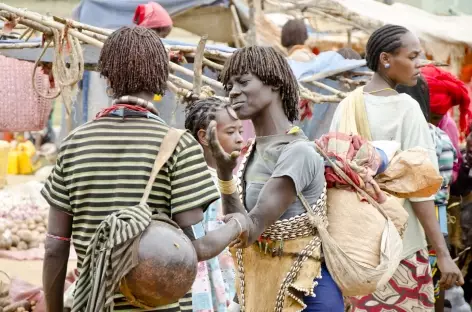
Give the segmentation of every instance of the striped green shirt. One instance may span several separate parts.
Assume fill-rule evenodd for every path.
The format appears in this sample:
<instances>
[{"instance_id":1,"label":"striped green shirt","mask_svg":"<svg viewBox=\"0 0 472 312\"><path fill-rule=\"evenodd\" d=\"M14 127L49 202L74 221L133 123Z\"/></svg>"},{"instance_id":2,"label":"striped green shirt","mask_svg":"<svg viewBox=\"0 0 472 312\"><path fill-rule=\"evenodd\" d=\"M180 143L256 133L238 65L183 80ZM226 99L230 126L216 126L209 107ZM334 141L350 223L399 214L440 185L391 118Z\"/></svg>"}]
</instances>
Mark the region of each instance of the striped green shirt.
<instances>
[{"instance_id":1,"label":"striped green shirt","mask_svg":"<svg viewBox=\"0 0 472 312\"><path fill-rule=\"evenodd\" d=\"M118 117L105 117L85 124L72 132L62 143L55 166L42 191L43 195L52 208L60 210L73 216L72 241L78 256L78 267L79 271L88 246L94 233L104 218L113 212L138 204L142 196L161 143L169 127L159 121L142 117L136 117L123 119ZM172 156L158 174L148 201L151 209L171 215L197 208L205 208L212 202L219 198L219 194L206 165L201 147L189 133L184 133ZM180 302L158 310L160 311L192 311L191 294L187 294ZM137 309L117 302L115 310L124 311Z\"/></svg>"}]
</instances>

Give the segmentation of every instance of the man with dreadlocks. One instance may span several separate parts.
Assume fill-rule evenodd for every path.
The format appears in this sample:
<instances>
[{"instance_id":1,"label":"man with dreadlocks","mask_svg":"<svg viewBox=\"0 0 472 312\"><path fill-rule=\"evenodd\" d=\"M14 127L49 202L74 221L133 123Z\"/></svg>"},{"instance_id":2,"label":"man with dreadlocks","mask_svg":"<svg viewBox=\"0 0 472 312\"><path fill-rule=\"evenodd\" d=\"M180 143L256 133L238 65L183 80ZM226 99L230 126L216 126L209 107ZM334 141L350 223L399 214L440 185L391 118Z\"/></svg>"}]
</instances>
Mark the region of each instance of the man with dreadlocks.
<instances>
[{"instance_id":1,"label":"man with dreadlocks","mask_svg":"<svg viewBox=\"0 0 472 312\"><path fill-rule=\"evenodd\" d=\"M211 149L216 161L218 180L222 197L224 213L246 212L251 220L250 231L233 242L235 257L238 268L238 298L242 311L254 312L309 311L326 311L343 312L344 306L341 293L321 259L320 240L307 213L307 208L321 219L325 220L326 194L323 160L315 150L314 143L309 141L300 129L292 124L298 117L298 84L286 59L272 48L253 46L237 50L226 63L221 75L222 82L229 94L231 105L240 119L252 121L256 135L254 142L248 147L238 173L238 182L234 181L232 173L239 153L226 153L218 139L218 123L212 120L207 131Z\"/></svg>"},{"instance_id":2,"label":"man with dreadlocks","mask_svg":"<svg viewBox=\"0 0 472 312\"><path fill-rule=\"evenodd\" d=\"M206 136L206 130L211 120L217 121L218 139L224 151L228 153L241 151L243 142L242 133L242 123L228 103L216 97L209 98L197 101L187 106L186 113L185 128L189 130L202 147L205 159L215 184L218 186L215 160L211 153ZM225 312L238 306L233 301L236 293L234 264L229 251L225 250L218 257L199 263L197 276L192 289L194 312ZM207 231L215 230L223 225L222 219L223 215L221 199L211 203L204 215L204 226Z\"/></svg>"},{"instance_id":3,"label":"man with dreadlocks","mask_svg":"<svg viewBox=\"0 0 472 312\"><path fill-rule=\"evenodd\" d=\"M192 241L198 260L203 261L217 256L240 234L246 232L247 224L246 217L241 214L226 216L227 224L205 235L202 224L203 212L219 195L208 169L199 144L190 133L185 133L178 139L177 146L151 186L147 206L139 205L164 138L171 129L159 117L157 111L150 102L155 94L160 94L164 92L168 75L168 55L156 32L142 27L123 27L111 34L105 43L100 55L99 66L100 73L107 79L109 86L108 93L114 98L113 106L99 113L96 119L77 128L63 141L56 164L42 191L43 195L50 205L48 234L46 242L43 279L47 311L63 311L63 291L71 238L78 256L79 278L75 289L72 311L143 311L130 305L120 293L115 293L122 279L136 264L130 261L132 248L122 248L129 245L149 226L151 217L163 213L172 218ZM157 309L166 312L192 311L192 294L188 293L177 302ZM122 242L117 249L115 241L131 235L121 229L134 231L133 237ZM125 227L132 222L139 227ZM161 250L162 256L169 251Z\"/></svg>"},{"instance_id":4,"label":"man with dreadlocks","mask_svg":"<svg viewBox=\"0 0 472 312\"><path fill-rule=\"evenodd\" d=\"M386 25L374 31L367 43L366 52L367 65L374 73L372 79L364 88L353 92L361 92L356 104L361 122L357 126L359 134L370 141L386 140L400 143L402 151L419 146L426 149L433 164L438 167L436 151L429 128L418 103L409 94L400 94L394 89L399 85L413 86L417 84L420 73L418 58L421 52L421 46L418 38L404 27L395 25ZM409 215L407 227L403 239L403 259L394 275L386 286L367 296L352 298L354 312L375 311L433 311L434 307L433 288L425 235L437 253L437 264L442 273L440 285L444 288L463 284L463 279L460 271L451 257L437 220L434 205L434 196L427 198L408 198L403 204ZM332 122L331 131L339 131L343 118L342 114L346 101L339 105Z\"/></svg>"}]
</instances>

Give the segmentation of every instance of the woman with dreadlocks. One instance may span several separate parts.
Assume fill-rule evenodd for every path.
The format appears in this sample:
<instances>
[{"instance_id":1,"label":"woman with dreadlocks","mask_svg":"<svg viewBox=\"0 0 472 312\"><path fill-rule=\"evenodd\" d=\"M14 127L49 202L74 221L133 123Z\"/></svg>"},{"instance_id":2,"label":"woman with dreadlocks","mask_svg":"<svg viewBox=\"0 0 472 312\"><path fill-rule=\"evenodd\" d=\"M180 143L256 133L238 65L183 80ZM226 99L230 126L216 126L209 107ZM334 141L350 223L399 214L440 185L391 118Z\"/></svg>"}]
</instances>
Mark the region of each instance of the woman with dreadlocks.
<instances>
[{"instance_id":1,"label":"woman with dreadlocks","mask_svg":"<svg viewBox=\"0 0 472 312\"><path fill-rule=\"evenodd\" d=\"M217 123L218 139L225 153L240 152L243 144L242 131L243 127L234 110L228 104L215 96L192 103L186 107L186 114L185 127L202 146L204 157L216 186L217 182L216 163L211 153L206 136L206 130L209 124L214 119ZM236 296L234 263L228 250L224 250L218 257L199 263L197 276L192 289L194 312L224 312L238 306L232 301ZM210 204L204 215L204 224L206 231L213 231L223 225L222 219L223 215L221 200L217 200Z\"/></svg>"},{"instance_id":2,"label":"woman with dreadlocks","mask_svg":"<svg viewBox=\"0 0 472 312\"><path fill-rule=\"evenodd\" d=\"M421 46L418 38L404 27L395 25L385 25L374 32L369 39L366 48L366 59L368 67L374 72L372 80L362 89L354 90L358 95L355 108L360 121L357 125L357 130L362 136L371 141L384 140L399 142L402 150L420 146L426 149L433 164L439 165L429 128L418 103L407 94L400 94L394 89L400 84L408 86L416 85L420 74L418 58L421 52ZM352 298L353 311L380 311L384 310L405 311L433 311L434 304L431 271L429 263L425 233L436 252L438 267L442 273L440 284L445 289L457 284L463 284L463 279L460 271L450 256L435 213L434 196L430 198L410 198L405 200L404 207L409 215L408 224L403 240L403 258L395 274L385 287L368 296ZM345 118L342 114L346 101L339 105L332 122L331 131L338 131Z\"/></svg>"},{"instance_id":3,"label":"woman with dreadlocks","mask_svg":"<svg viewBox=\"0 0 472 312\"><path fill-rule=\"evenodd\" d=\"M63 141L56 165L41 192L50 205L48 234L45 244L45 256L43 277L47 311L62 311L64 283L72 235L78 259L79 278L75 289L72 311L154 311L134 299L135 308L117 289L124 290L122 280L136 265L132 245L150 224L153 217L166 215L177 223L192 242L199 262L210 259L220 254L233 240L246 231L248 222L243 214L226 215L227 224L205 235L202 223L203 212L219 195L207 166L199 144L190 133L186 132L176 139L177 145L153 182L147 188L157 155L161 152L161 145L172 129L164 123L151 103L154 94L163 94L168 76L168 55L156 32L142 27L123 27L111 34L104 45L98 63L100 72L109 82L109 95L114 97L113 106L99 113L96 119L77 128ZM192 311L192 294L190 292L175 303L159 307L157 311ZM172 259L170 250L158 250L160 259ZM141 203L145 187L149 194L147 205ZM160 281L142 281L152 288ZM173 281L163 280L166 284L171 285ZM157 237L160 241L166 237Z\"/></svg>"},{"instance_id":4,"label":"woman with dreadlocks","mask_svg":"<svg viewBox=\"0 0 472 312\"><path fill-rule=\"evenodd\" d=\"M321 260L320 240L308 215L307 209L325 219L326 195L323 159L316 153L314 143L310 142L300 129L292 124L298 117L298 85L286 59L272 48L253 46L237 50L226 63L221 75L222 82L229 94L231 104L240 119L252 121L256 135L254 142L249 145L238 172L238 182L234 181L232 173L237 161L238 152L226 153L217 139L218 123L212 121L207 132L212 152L216 160L218 181L222 198L224 213L240 212L247 213L251 223L249 232L233 242L238 274L238 297L242 311L275 312L286 311L326 311L343 312L344 306L341 293Z\"/></svg>"}]
</instances>

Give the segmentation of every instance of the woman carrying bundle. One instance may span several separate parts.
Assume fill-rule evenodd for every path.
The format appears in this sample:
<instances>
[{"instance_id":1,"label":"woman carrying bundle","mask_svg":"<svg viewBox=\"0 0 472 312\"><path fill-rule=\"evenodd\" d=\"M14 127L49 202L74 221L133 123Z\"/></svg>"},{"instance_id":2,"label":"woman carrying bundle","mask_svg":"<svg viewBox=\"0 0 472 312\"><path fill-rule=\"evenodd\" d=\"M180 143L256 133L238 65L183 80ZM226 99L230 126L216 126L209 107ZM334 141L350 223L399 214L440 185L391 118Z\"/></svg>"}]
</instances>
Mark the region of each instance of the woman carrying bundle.
<instances>
[{"instance_id":1,"label":"woman carrying bundle","mask_svg":"<svg viewBox=\"0 0 472 312\"><path fill-rule=\"evenodd\" d=\"M431 160L436 167L438 162L429 128L418 103L406 94L398 94L394 88L399 84L412 86L416 84L420 74L418 58L422 50L418 38L404 27L393 25L385 25L374 32L369 39L366 50L366 58L368 67L375 72L373 78L361 91L361 103L355 108L360 110L365 127L358 129L360 134L367 139L397 141L403 150L419 146L427 149ZM403 240L403 259L393 277L386 286L367 296L352 298L353 311L380 311L384 310L407 311L432 311L434 305L432 281L428 257L425 233L438 256L438 266L442 273L440 284L444 288L463 284L463 279L460 271L450 256L436 217L433 197L429 198L411 198L405 201L404 206L409 215L408 224ZM340 104L332 122L331 131L338 131L342 122L342 113L345 102Z\"/></svg>"},{"instance_id":2,"label":"woman carrying bundle","mask_svg":"<svg viewBox=\"0 0 472 312\"><path fill-rule=\"evenodd\" d=\"M325 185L323 160L317 153L314 146L298 128L291 124L298 118L298 85L286 59L272 48L252 46L236 51L226 63L221 75L221 80L229 94L231 104L240 119L252 121L256 135L255 142L249 146L238 174L238 186L233 179L232 172L236 165L236 159L239 153L226 154L218 141L216 134L216 122L211 122L208 132L212 152L215 157L224 213L238 212L247 213L251 223L248 234L233 242L233 246L240 249L236 251L236 261L238 272L238 297L242 312L300 311L306 306L305 311L327 311L342 312L344 308L341 292L322 263L320 252L320 240L307 215L308 208L325 219Z\"/></svg>"}]
</instances>

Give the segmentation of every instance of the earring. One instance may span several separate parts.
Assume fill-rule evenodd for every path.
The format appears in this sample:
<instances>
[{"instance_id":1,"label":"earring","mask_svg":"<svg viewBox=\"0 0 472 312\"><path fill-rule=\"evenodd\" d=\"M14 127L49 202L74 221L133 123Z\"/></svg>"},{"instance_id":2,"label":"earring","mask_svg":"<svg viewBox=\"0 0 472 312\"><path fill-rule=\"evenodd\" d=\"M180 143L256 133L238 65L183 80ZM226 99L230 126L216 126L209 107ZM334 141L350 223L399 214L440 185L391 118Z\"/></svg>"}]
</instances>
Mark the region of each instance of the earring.
<instances>
[{"instance_id":1,"label":"earring","mask_svg":"<svg viewBox=\"0 0 472 312\"><path fill-rule=\"evenodd\" d=\"M387 69L390 68L390 64L388 63L383 66Z\"/></svg>"},{"instance_id":2,"label":"earring","mask_svg":"<svg viewBox=\"0 0 472 312\"><path fill-rule=\"evenodd\" d=\"M114 96L114 92L112 88L109 86L107 86L106 91L106 93L108 97L112 97Z\"/></svg>"}]
</instances>

